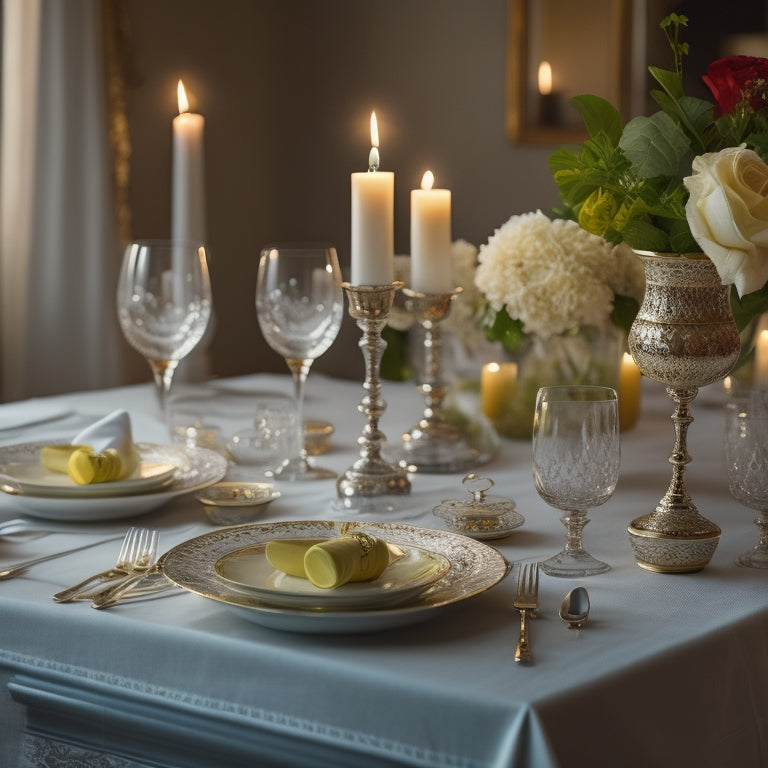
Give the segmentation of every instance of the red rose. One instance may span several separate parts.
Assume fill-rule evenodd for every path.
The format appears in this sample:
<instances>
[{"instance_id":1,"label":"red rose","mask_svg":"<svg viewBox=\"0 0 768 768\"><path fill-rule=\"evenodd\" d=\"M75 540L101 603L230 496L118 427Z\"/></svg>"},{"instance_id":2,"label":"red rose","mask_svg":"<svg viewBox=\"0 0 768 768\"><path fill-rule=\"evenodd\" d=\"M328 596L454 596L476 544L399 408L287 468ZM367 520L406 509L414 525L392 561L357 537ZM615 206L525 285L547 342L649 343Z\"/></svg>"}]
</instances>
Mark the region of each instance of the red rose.
<instances>
[{"instance_id":1,"label":"red rose","mask_svg":"<svg viewBox=\"0 0 768 768\"><path fill-rule=\"evenodd\" d=\"M711 63L706 74L702 78L714 96L721 114L731 114L739 103L747 101L753 110L757 111L768 105L765 97L768 96L768 59L740 55L723 58Z\"/></svg>"}]
</instances>

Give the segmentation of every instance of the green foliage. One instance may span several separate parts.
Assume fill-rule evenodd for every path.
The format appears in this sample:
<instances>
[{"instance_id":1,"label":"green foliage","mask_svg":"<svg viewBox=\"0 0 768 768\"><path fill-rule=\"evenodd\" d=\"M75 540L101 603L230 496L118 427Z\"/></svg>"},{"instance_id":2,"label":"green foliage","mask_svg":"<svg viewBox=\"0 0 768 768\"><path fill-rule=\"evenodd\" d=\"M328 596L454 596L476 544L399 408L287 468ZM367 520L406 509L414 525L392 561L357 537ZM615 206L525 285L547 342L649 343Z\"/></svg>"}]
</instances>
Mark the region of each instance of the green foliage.
<instances>
[{"instance_id":1,"label":"green foliage","mask_svg":"<svg viewBox=\"0 0 768 768\"><path fill-rule=\"evenodd\" d=\"M639 304L635 299L618 294L614 296L614 307L610 317L613 324L628 334L631 326L636 316L639 309Z\"/></svg>"},{"instance_id":2,"label":"green foliage","mask_svg":"<svg viewBox=\"0 0 768 768\"><path fill-rule=\"evenodd\" d=\"M517 350L526 338L521 321L510 317L505 307L502 307L502 309L496 313L492 324L486 325L485 330L487 339L491 341L499 341L508 351L513 352ZM487 306L486 311L487 315L492 315L492 310Z\"/></svg>"},{"instance_id":3,"label":"green foliage","mask_svg":"<svg viewBox=\"0 0 768 768\"><path fill-rule=\"evenodd\" d=\"M714 103L685 95L682 82L683 60L689 49L688 43L680 40L681 30L689 25L687 17L672 13L660 23L673 52L674 70L651 66L648 70L660 88L650 91L660 110L649 116L636 117L623 126L619 111L605 100L594 95L580 95L571 100L584 122L589 138L575 151L563 147L550 154L549 165L563 201L563 209L585 229L614 243L624 242L638 250L684 253L702 250L691 235L685 209L688 194L682 179L692 174L692 160L700 154L746 143L768 162L768 110L758 111L742 110L715 118Z\"/></svg>"},{"instance_id":4,"label":"green foliage","mask_svg":"<svg viewBox=\"0 0 768 768\"><path fill-rule=\"evenodd\" d=\"M738 327L741 332L755 316L768 311L768 284L759 291L739 297L735 287L731 287L730 298L731 308Z\"/></svg>"}]
</instances>

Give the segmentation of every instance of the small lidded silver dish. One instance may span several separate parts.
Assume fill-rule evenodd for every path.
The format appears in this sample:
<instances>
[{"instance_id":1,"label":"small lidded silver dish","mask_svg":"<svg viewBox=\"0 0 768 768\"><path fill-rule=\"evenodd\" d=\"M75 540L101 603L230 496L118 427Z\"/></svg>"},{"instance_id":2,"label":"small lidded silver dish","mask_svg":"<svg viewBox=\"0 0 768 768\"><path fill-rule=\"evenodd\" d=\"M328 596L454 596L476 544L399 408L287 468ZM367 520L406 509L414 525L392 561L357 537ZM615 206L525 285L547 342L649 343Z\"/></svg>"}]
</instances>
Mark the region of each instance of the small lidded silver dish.
<instances>
[{"instance_id":1,"label":"small lidded silver dish","mask_svg":"<svg viewBox=\"0 0 768 768\"><path fill-rule=\"evenodd\" d=\"M482 477L470 472L462 479L462 484L471 496L470 500L463 499L445 500L433 509L433 514L443 519L452 530L475 539L497 539L506 537L515 529L523 525L525 519L515 508L516 504L513 500L498 496L490 496L486 494L495 484L490 477Z\"/></svg>"}]
</instances>

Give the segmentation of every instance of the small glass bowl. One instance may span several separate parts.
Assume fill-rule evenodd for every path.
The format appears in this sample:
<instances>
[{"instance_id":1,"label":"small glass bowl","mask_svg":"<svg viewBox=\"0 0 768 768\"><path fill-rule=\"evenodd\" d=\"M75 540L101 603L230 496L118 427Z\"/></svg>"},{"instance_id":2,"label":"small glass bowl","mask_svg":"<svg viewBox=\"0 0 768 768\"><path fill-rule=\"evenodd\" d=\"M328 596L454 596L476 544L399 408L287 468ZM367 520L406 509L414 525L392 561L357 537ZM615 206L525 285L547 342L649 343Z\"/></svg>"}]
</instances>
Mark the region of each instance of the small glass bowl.
<instances>
[{"instance_id":1,"label":"small glass bowl","mask_svg":"<svg viewBox=\"0 0 768 768\"><path fill-rule=\"evenodd\" d=\"M324 421L310 420L305 422L304 445L308 455L313 456L318 456L327 453L329 449L331 436L334 432L333 425Z\"/></svg>"},{"instance_id":2,"label":"small glass bowl","mask_svg":"<svg viewBox=\"0 0 768 768\"><path fill-rule=\"evenodd\" d=\"M210 486L195 496L204 506L206 515L209 521L216 525L236 525L250 522L259 517L269 503L280 497L280 493L267 483L232 482L224 481Z\"/></svg>"},{"instance_id":3,"label":"small glass bowl","mask_svg":"<svg viewBox=\"0 0 768 768\"><path fill-rule=\"evenodd\" d=\"M433 509L433 513L445 521L450 529L475 539L498 539L506 537L515 529L524 524L525 518L514 509L516 505L513 500L498 496L487 496L486 492L495 485L491 478L478 476L471 472L463 478L462 484L472 497L470 500L445 500Z\"/></svg>"}]
</instances>

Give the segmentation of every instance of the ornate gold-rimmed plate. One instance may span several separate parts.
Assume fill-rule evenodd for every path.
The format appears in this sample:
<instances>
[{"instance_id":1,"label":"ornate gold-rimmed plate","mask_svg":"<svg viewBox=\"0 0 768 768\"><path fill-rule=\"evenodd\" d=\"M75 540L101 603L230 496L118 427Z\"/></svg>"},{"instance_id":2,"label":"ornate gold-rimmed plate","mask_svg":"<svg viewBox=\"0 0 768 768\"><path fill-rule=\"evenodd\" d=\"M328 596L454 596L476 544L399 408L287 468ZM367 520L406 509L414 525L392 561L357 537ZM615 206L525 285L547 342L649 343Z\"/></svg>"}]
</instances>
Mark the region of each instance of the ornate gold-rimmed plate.
<instances>
[{"instance_id":1,"label":"ornate gold-rimmed plate","mask_svg":"<svg viewBox=\"0 0 768 768\"><path fill-rule=\"evenodd\" d=\"M452 532L418 527L402 523L345 522L335 521L289 521L249 524L216 530L178 545L167 553L164 568L166 576L181 587L209 599L214 600L248 620L273 629L307 633L337 633L366 632L392 628L426 620L442 608L484 592L499 583L509 572L510 565L498 551L483 543ZM358 531L365 532L401 547L415 547L444 556L450 564L448 572L407 604L370 610L362 609L337 610L324 607L312 609L271 605L259 597L239 590L217 573L216 564L224 557L239 550L264 544L273 538L328 538Z\"/></svg>"},{"instance_id":2,"label":"ornate gold-rimmed plate","mask_svg":"<svg viewBox=\"0 0 768 768\"><path fill-rule=\"evenodd\" d=\"M215 565L216 573L238 590L251 594L272 605L310 609L327 608L332 610L369 609L405 603L445 575L450 567L450 561L443 555L420 548L394 545L388 543L394 560L377 579L344 584L334 589L318 588L307 579L291 576L273 568L266 558L266 543L244 548L223 556Z\"/></svg>"},{"instance_id":3,"label":"ornate gold-rimmed plate","mask_svg":"<svg viewBox=\"0 0 768 768\"><path fill-rule=\"evenodd\" d=\"M125 495L98 497L63 497L41 496L24 493L6 481L0 482L0 490L13 496L20 511L31 516L53 520L73 522L96 521L125 518L146 513L158 508L175 497L188 493L197 492L222 479L227 469L227 461L222 455L210 450L176 445L159 445L139 442L136 446L142 462L173 465L175 469L171 480L167 484L142 492ZM19 456L30 455L39 455L41 448L49 443L39 442L0 447L0 473L8 462L19 461Z\"/></svg>"}]
</instances>

